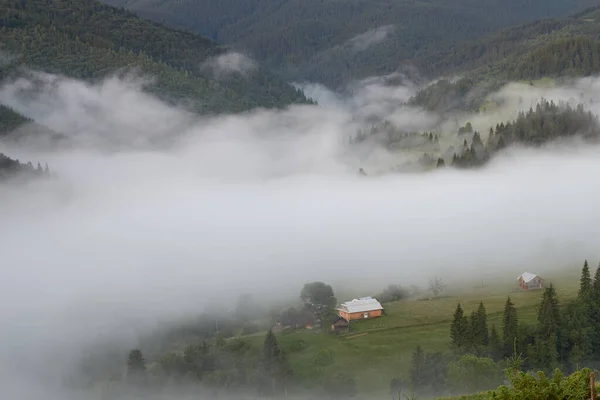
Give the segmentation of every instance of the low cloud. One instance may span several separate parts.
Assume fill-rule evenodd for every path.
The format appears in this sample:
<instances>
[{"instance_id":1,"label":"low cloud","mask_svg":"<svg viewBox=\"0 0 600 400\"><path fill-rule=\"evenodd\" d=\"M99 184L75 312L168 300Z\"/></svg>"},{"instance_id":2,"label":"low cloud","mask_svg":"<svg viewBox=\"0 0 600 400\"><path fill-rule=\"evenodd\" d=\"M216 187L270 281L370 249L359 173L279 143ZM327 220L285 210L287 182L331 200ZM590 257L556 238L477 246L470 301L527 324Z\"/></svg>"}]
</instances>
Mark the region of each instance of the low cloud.
<instances>
[{"instance_id":1,"label":"low cloud","mask_svg":"<svg viewBox=\"0 0 600 400\"><path fill-rule=\"evenodd\" d=\"M269 299L296 297L303 283L320 279L339 288L379 289L390 282L425 285L429 276L439 275L450 284L487 279L512 283L523 268L544 275L587 258L596 261L600 234L600 187L595 183L600 172L599 147L575 142L538 149L508 149L480 171L439 170L420 174L391 174L362 178L355 173L360 166L377 168L407 156L380 148L372 158L347 145L347 139L371 114L394 119L399 126L414 127L438 123L435 116L401 105L413 88L388 87L377 81L362 82L350 98L330 96L332 105L304 106L210 118L192 116L143 92L139 83L114 77L94 85L48 76L34 92L29 79L5 84L0 90L0 101L73 138L71 149L48 151L0 143L0 151L23 160L46 160L59 179L25 186L5 186L0 204L0 251L4 275L0 283L0 372L0 398L15 398L16 390L35 390L59 378L87 346L110 338L127 344L157 321L177 315L197 314L217 299L227 304L241 291L262 294ZM540 91L538 95L568 97L587 86L591 94L599 80L581 81L568 88ZM512 86L499 93L511 99L530 91ZM45 391L29 394L31 399L48 398ZM119 151L107 151L105 144L115 144Z\"/></svg>"},{"instance_id":2,"label":"low cloud","mask_svg":"<svg viewBox=\"0 0 600 400\"><path fill-rule=\"evenodd\" d=\"M369 47L383 42L395 29L395 25L387 25L369 30L352 38L344 44L351 47L356 51L364 51Z\"/></svg>"},{"instance_id":3,"label":"low cloud","mask_svg":"<svg viewBox=\"0 0 600 400\"><path fill-rule=\"evenodd\" d=\"M234 52L228 52L211 58L204 63L202 67L209 70L218 78L224 77L232 73L238 73L244 75L246 75L256 70L258 66L254 60L240 53Z\"/></svg>"}]
</instances>

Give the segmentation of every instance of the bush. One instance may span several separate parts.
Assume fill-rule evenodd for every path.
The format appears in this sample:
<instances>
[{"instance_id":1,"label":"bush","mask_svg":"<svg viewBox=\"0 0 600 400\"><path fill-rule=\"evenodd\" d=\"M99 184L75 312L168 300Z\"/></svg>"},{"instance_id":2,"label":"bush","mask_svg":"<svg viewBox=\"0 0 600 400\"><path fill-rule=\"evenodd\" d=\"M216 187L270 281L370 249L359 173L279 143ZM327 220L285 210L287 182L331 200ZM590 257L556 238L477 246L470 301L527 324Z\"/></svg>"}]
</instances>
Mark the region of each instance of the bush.
<instances>
[{"instance_id":1,"label":"bush","mask_svg":"<svg viewBox=\"0 0 600 400\"><path fill-rule=\"evenodd\" d=\"M485 357L479 357L469 354L461 357L458 361L454 361L449 364L447 380L451 387L456 391L471 392L479 392L483 390L492 389L502 383L502 372L498 366L491 358Z\"/></svg>"},{"instance_id":2,"label":"bush","mask_svg":"<svg viewBox=\"0 0 600 400\"><path fill-rule=\"evenodd\" d=\"M526 374L522 372L507 373L513 387L501 386L492 394L492 399L501 400L544 400L548 399L561 400L587 400L591 398L590 379L591 369L584 368L566 377L562 374L560 370L556 369L553 375L550 379L542 372L537 372L537 377L532 374Z\"/></svg>"}]
</instances>

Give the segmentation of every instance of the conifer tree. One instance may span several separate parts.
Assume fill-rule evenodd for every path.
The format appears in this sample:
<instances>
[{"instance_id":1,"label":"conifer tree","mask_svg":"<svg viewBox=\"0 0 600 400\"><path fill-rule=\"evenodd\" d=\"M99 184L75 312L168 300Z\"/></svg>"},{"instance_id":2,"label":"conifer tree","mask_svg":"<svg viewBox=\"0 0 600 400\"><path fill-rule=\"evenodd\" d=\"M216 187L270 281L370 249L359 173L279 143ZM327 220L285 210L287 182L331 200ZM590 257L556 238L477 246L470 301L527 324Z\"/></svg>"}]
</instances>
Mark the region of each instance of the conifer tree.
<instances>
[{"instance_id":1,"label":"conifer tree","mask_svg":"<svg viewBox=\"0 0 600 400\"><path fill-rule=\"evenodd\" d=\"M287 386L293 374L292 370L283 351L280 347L278 342L271 328L267 334L263 345L261 378L259 384L259 390L264 394L272 394L282 387L287 393Z\"/></svg>"},{"instance_id":2,"label":"conifer tree","mask_svg":"<svg viewBox=\"0 0 600 400\"><path fill-rule=\"evenodd\" d=\"M491 358L495 361L499 361L502 357L504 352L503 349L503 345L497 332L495 325L492 325L491 332L489 338L489 353Z\"/></svg>"},{"instance_id":3,"label":"conifer tree","mask_svg":"<svg viewBox=\"0 0 600 400\"><path fill-rule=\"evenodd\" d=\"M509 297L508 297L504 307L503 318L503 336L504 356L509 357L513 355L514 341L517 336L518 328L518 316L517 311L514 305Z\"/></svg>"},{"instance_id":4,"label":"conifer tree","mask_svg":"<svg viewBox=\"0 0 600 400\"><path fill-rule=\"evenodd\" d=\"M426 357L425 353L420 345L418 345L412 355L412 358L410 372L411 381L413 390L418 390L424 387L426 382L425 369L425 365Z\"/></svg>"},{"instance_id":5,"label":"conifer tree","mask_svg":"<svg viewBox=\"0 0 600 400\"><path fill-rule=\"evenodd\" d=\"M463 350L468 343L469 323L467 319L464 315L463 310L459 302L456 308L451 326L451 332L450 332L452 347L459 352Z\"/></svg>"},{"instance_id":6,"label":"conifer tree","mask_svg":"<svg viewBox=\"0 0 600 400\"><path fill-rule=\"evenodd\" d=\"M587 259L586 261L585 259L581 274L580 283L580 287L578 295L581 298L586 296L591 293L592 287L592 280L590 276L590 272Z\"/></svg>"},{"instance_id":7,"label":"conifer tree","mask_svg":"<svg viewBox=\"0 0 600 400\"><path fill-rule=\"evenodd\" d=\"M541 303L538 312L538 320L540 337L544 340L548 339L552 336L556 336L558 333L560 315L559 314L559 306L555 288L551 284L544 289Z\"/></svg>"},{"instance_id":8,"label":"conifer tree","mask_svg":"<svg viewBox=\"0 0 600 400\"><path fill-rule=\"evenodd\" d=\"M481 346L488 346L489 340L489 334L487 320L487 315L485 307L481 301L480 304L475 315L476 320L475 327L475 341L476 345Z\"/></svg>"},{"instance_id":9,"label":"conifer tree","mask_svg":"<svg viewBox=\"0 0 600 400\"><path fill-rule=\"evenodd\" d=\"M127 379L128 383L138 385L144 383L146 379L146 367L145 360L142 353L140 349L134 349L129 352L127 363Z\"/></svg>"}]
</instances>

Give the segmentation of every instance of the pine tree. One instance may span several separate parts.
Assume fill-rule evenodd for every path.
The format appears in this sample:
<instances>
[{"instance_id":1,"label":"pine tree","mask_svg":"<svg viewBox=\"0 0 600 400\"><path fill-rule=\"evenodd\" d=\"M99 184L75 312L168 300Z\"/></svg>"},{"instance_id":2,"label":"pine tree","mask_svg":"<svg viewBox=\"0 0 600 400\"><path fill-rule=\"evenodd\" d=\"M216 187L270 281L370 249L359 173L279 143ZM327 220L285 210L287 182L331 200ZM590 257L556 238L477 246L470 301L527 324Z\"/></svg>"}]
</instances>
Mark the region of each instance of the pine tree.
<instances>
[{"instance_id":1,"label":"pine tree","mask_svg":"<svg viewBox=\"0 0 600 400\"><path fill-rule=\"evenodd\" d=\"M145 382L146 378L146 367L145 360L142 353L140 349L134 349L129 352L127 363L127 379L128 383L133 384L141 384Z\"/></svg>"},{"instance_id":2,"label":"pine tree","mask_svg":"<svg viewBox=\"0 0 600 400\"><path fill-rule=\"evenodd\" d=\"M259 382L259 390L264 394L272 394L281 388L287 392L287 386L291 377L293 376L293 372L288 362L285 354L281 348L271 328L267 334L263 345L262 364L261 378Z\"/></svg>"},{"instance_id":3,"label":"pine tree","mask_svg":"<svg viewBox=\"0 0 600 400\"><path fill-rule=\"evenodd\" d=\"M590 276L590 272L587 259L586 261L585 259L581 274L580 283L580 287L578 295L581 298L586 296L591 293L592 287L592 280Z\"/></svg>"},{"instance_id":4,"label":"pine tree","mask_svg":"<svg viewBox=\"0 0 600 400\"><path fill-rule=\"evenodd\" d=\"M426 382L425 369L426 355L420 345L418 345L412 355L412 358L410 372L411 381L413 390L418 390L424 387Z\"/></svg>"},{"instance_id":5,"label":"pine tree","mask_svg":"<svg viewBox=\"0 0 600 400\"><path fill-rule=\"evenodd\" d=\"M503 315L503 336L504 356L509 357L513 355L514 341L517 336L518 328L518 316L517 311L514 305L509 296L505 304Z\"/></svg>"},{"instance_id":6,"label":"pine tree","mask_svg":"<svg viewBox=\"0 0 600 400\"><path fill-rule=\"evenodd\" d=\"M459 352L463 350L468 343L469 323L467 319L464 315L463 310L459 302L456 308L451 326L451 332L450 332L452 347Z\"/></svg>"},{"instance_id":7,"label":"pine tree","mask_svg":"<svg viewBox=\"0 0 600 400\"><path fill-rule=\"evenodd\" d=\"M503 345L497 332L495 325L492 325L491 331L489 339L489 352L490 356L494 361L498 361L502 359L503 353Z\"/></svg>"},{"instance_id":8,"label":"pine tree","mask_svg":"<svg viewBox=\"0 0 600 400\"><path fill-rule=\"evenodd\" d=\"M489 334L487 320L487 316L486 309L481 301L480 304L475 315L476 320L475 327L475 344L482 347L488 346L489 340Z\"/></svg>"},{"instance_id":9,"label":"pine tree","mask_svg":"<svg viewBox=\"0 0 600 400\"><path fill-rule=\"evenodd\" d=\"M541 303L539 307L538 314L539 333L542 340L550 339L551 336L556 336L558 333L560 315L559 314L559 306L555 288L551 284L544 289Z\"/></svg>"}]
</instances>

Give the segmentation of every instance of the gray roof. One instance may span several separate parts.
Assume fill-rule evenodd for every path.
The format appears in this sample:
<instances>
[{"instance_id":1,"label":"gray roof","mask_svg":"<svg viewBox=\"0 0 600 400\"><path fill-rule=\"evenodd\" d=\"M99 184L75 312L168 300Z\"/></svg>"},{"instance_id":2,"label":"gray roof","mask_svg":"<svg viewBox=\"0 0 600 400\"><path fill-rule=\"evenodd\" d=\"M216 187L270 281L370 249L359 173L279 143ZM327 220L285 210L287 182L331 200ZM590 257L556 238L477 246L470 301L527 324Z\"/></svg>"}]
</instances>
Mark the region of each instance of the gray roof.
<instances>
[{"instance_id":1,"label":"gray roof","mask_svg":"<svg viewBox=\"0 0 600 400\"><path fill-rule=\"evenodd\" d=\"M532 273L526 272L525 272L516 279L518 280L521 278L523 278L524 282L528 283L538 276Z\"/></svg>"},{"instance_id":2,"label":"gray roof","mask_svg":"<svg viewBox=\"0 0 600 400\"><path fill-rule=\"evenodd\" d=\"M341 304L337 309L343 311L351 313L362 312L377 310L382 310L383 308L379 302L375 299L369 296L370 297L365 297L346 302Z\"/></svg>"}]
</instances>

